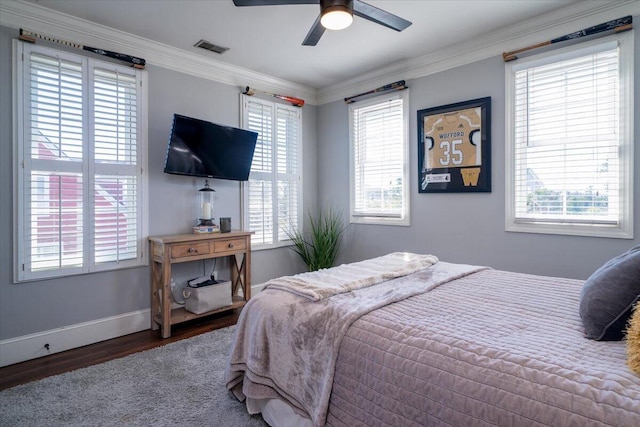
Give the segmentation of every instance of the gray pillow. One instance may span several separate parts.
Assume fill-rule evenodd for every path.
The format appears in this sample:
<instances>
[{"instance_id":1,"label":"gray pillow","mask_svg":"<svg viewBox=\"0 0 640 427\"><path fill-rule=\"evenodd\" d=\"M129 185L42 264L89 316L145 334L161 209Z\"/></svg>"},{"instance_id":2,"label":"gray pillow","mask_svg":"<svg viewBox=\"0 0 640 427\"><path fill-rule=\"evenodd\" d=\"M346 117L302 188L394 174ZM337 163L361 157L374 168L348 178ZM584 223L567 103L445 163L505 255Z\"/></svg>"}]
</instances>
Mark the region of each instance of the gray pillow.
<instances>
[{"instance_id":1,"label":"gray pillow","mask_svg":"<svg viewBox=\"0 0 640 427\"><path fill-rule=\"evenodd\" d=\"M640 299L640 245L639 245L605 263L586 280L582 290L580 304L580 315L585 328L587 338L600 341L623 340L627 322L632 313L634 303Z\"/></svg>"}]
</instances>

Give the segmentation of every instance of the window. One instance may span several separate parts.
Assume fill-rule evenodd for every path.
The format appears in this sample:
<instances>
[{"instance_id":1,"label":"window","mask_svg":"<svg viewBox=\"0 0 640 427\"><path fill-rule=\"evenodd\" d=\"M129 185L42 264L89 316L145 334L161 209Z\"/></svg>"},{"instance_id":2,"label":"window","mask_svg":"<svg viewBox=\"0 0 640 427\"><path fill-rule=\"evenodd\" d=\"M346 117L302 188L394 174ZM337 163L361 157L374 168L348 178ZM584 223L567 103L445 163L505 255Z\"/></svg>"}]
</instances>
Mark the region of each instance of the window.
<instances>
[{"instance_id":1,"label":"window","mask_svg":"<svg viewBox=\"0 0 640 427\"><path fill-rule=\"evenodd\" d=\"M249 179L245 187L245 223L250 231L256 232L252 236L252 246L257 249L279 246L290 243L286 231L301 227L302 192L301 171L301 113L300 108L242 95L243 115L243 128L259 133Z\"/></svg>"},{"instance_id":2,"label":"window","mask_svg":"<svg viewBox=\"0 0 640 427\"><path fill-rule=\"evenodd\" d=\"M633 95L632 91L633 69L633 38L631 34L624 34L506 64L507 97L506 230L513 231L625 238L633 238L633 170Z\"/></svg>"},{"instance_id":3,"label":"window","mask_svg":"<svg viewBox=\"0 0 640 427\"><path fill-rule=\"evenodd\" d=\"M391 95L377 98L349 105L350 124L351 192L350 215L351 222L373 224L410 225L409 209L408 150L407 122L408 118L408 89Z\"/></svg>"},{"instance_id":4,"label":"window","mask_svg":"<svg viewBox=\"0 0 640 427\"><path fill-rule=\"evenodd\" d=\"M16 189L15 200L16 282L145 265L146 210L144 200L146 196L146 106L142 83L145 72L43 47L15 42L16 79L15 92L16 124Z\"/></svg>"}]
</instances>

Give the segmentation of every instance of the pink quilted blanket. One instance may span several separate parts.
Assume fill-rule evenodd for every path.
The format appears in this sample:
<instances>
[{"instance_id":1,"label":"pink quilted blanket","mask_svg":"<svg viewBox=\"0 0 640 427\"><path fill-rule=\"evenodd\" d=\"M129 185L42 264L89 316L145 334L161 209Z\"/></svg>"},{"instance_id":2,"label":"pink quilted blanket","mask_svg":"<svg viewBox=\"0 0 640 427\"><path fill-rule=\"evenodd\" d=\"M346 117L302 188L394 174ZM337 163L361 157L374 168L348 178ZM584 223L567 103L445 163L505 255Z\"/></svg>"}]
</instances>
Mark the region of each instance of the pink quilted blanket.
<instances>
[{"instance_id":1,"label":"pink quilted blanket","mask_svg":"<svg viewBox=\"0 0 640 427\"><path fill-rule=\"evenodd\" d=\"M312 419L314 425L321 426L325 421L337 355L342 338L350 325L362 315L386 305L432 289L441 284L485 268L439 262L429 267L408 275L380 283L374 286L363 287L316 301L282 289L266 289L254 296L244 308L238 322L235 342L231 352L226 378L228 387L240 401L246 396L257 399L282 398L303 414Z\"/></svg>"},{"instance_id":2,"label":"pink quilted blanket","mask_svg":"<svg viewBox=\"0 0 640 427\"><path fill-rule=\"evenodd\" d=\"M640 378L626 367L625 342L599 342L586 339L578 308L583 281L491 270L485 270L450 282L431 291L387 306L363 316L350 327L342 342L336 367L327 421L328 426L549 426L576 427L594 426L640 427Z\"/></svg>"}]
</instances>

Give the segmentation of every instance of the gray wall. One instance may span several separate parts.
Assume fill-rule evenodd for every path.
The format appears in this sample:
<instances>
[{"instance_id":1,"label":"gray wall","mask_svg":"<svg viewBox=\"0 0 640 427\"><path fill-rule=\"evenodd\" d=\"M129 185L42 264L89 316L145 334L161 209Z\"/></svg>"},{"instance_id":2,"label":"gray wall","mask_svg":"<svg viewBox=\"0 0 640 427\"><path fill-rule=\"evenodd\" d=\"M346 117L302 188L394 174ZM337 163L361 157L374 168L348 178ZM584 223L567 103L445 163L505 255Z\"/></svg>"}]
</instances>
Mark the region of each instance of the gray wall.
<instances>
[{"instance_id":1,"label":"gray wall","mask_svg":"<svg viewBox=\"0 0 640 427\"><path fill-rule=\"evenodd\" d=\"M505 218L505 115L504 62L500 56L410 81L410 171L411 227L352 224L348 230L340 262L350 262L384 254L393 251L411 251L436 254L443 261L485 265L499 269L538 274L584 279L606 260L640 243L640 146L635 146L635 240L548 235L506 232L504 228ZM417 175L417 111L422 109L489 96L492 100L491 123L492 192L471 194L418 194ZM343 101L321 105L318 112L319 201L332 204L341 209L348 221L349 203L348 191L344 191L349 181L348 107ZM639 140L640 85L638 79L640 68L640 33L635 33L635 141Z\"/></svg>"},{"instance_id":2,"label":"gray wall","mask_svg":"<svg viewBox=\"0 0 640 427\"><path fill-rule=\"evenodd\" d=\"M635 199L635 239L631 240L510 233L504 232L504 63L497 57L408 82L410 89L410 171L412 225L408 227L352 225L348 229L339 262L349 262L400 250L437 254L444 261L487 265L501 269L549 275L584 278L606 260L640 242L640 196ZM18 35L17 31L0 27L0 243L0 340L1 340L149 308L149 268L140 268L18 284L12 282L13 249L12 186L12 111L11 40ZM188 232L193 218L195 193L202 184L201 180L164 174L161 169L173 112L239 127L239 97L237 88L148 65L149 99L149 157L150 235ZM485 96L492 96L492 170L493 192L486 194L419 194L417 184L417 148L416 111L422 109ZM317 107L306 105L303 109L303 177L306 208L329 204L339 209L348 217L349 203L348 187L349 177L348 109L342 100ZM254 252L252 273L254 286L276 276L296 273L305 269L290 250L281 248ZM234 226L240 225L239 188L237 182L212 180L217 199L216 216L231 216ZM640 106L640 85L637 78L640 67L640 42L636 33L636 124ZM176 272L181 280L198 273L202 267L197 264L181 266ZM640 147L636 146L636 193L640 192ZM636 141L640 131L638 124L635 129Z\"/></svg>"},{"instance_id":3,"label":"gray wall","mask_svg":"<svg viewBox=\"0 0 640 427\"><path fill-rule=\"evenodd\" d=\"M0 340L2 340L149 308L149 267L138 268L17 284L13 283L13 261L12 158L13 152L12 129L12 39L18 36L17 30L0 27L0 300ZM148 114L149 220L149 235L156 235L189 232L195 216L196 191L204 185L204 180L172 175L163 174L164 158L173 112L232 126L240 126L240 105L239 88L150 65L147 69L149 110ZM306 105L303 109L303 178L306 206L315 206L317 190L316 138L317 132L317 107ZM304 268L288 248L252 252L252 279L254 286L274 277L300 272ZM234 228L240 228L240 183L233 181L211 180L210 184L216 191L216 217L230 216ZM194 277L202 271L202 263L186 263L175 270L178 281ZM224 276L226 265L223 261L215 267Z\"/></svg>"}]
</instances>

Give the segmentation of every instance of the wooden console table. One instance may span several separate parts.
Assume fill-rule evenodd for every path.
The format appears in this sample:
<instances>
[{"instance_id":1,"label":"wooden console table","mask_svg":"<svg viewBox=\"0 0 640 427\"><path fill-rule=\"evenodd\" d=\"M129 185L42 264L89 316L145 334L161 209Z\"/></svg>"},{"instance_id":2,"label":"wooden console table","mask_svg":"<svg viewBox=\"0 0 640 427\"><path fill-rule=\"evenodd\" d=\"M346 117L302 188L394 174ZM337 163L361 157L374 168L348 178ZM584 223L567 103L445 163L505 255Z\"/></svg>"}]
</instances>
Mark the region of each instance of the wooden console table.
<instances>
[{"instance_id":1,"label":"wooden console table","mask_svg":"<svg viewBox=\"0 0 640 427\"><path fill-rule=\"evenodd\" d=\"M151 330L161 329L162 338L168 338L171 334L171 325L216 313L235 309L244 306L251 296L251 232L239 231L233 231L228 233L194 234L186 234L149 237L150 247L150 253L152 258L151 273ZM187 311L183 308L171 309L171 290L170 285L172 264L178 263L217 258L227 256L230 260L232 304L201 314L195 314ZM242 296L238 295L238 289L242 287Z\"/></svg>"}]
</instances>

